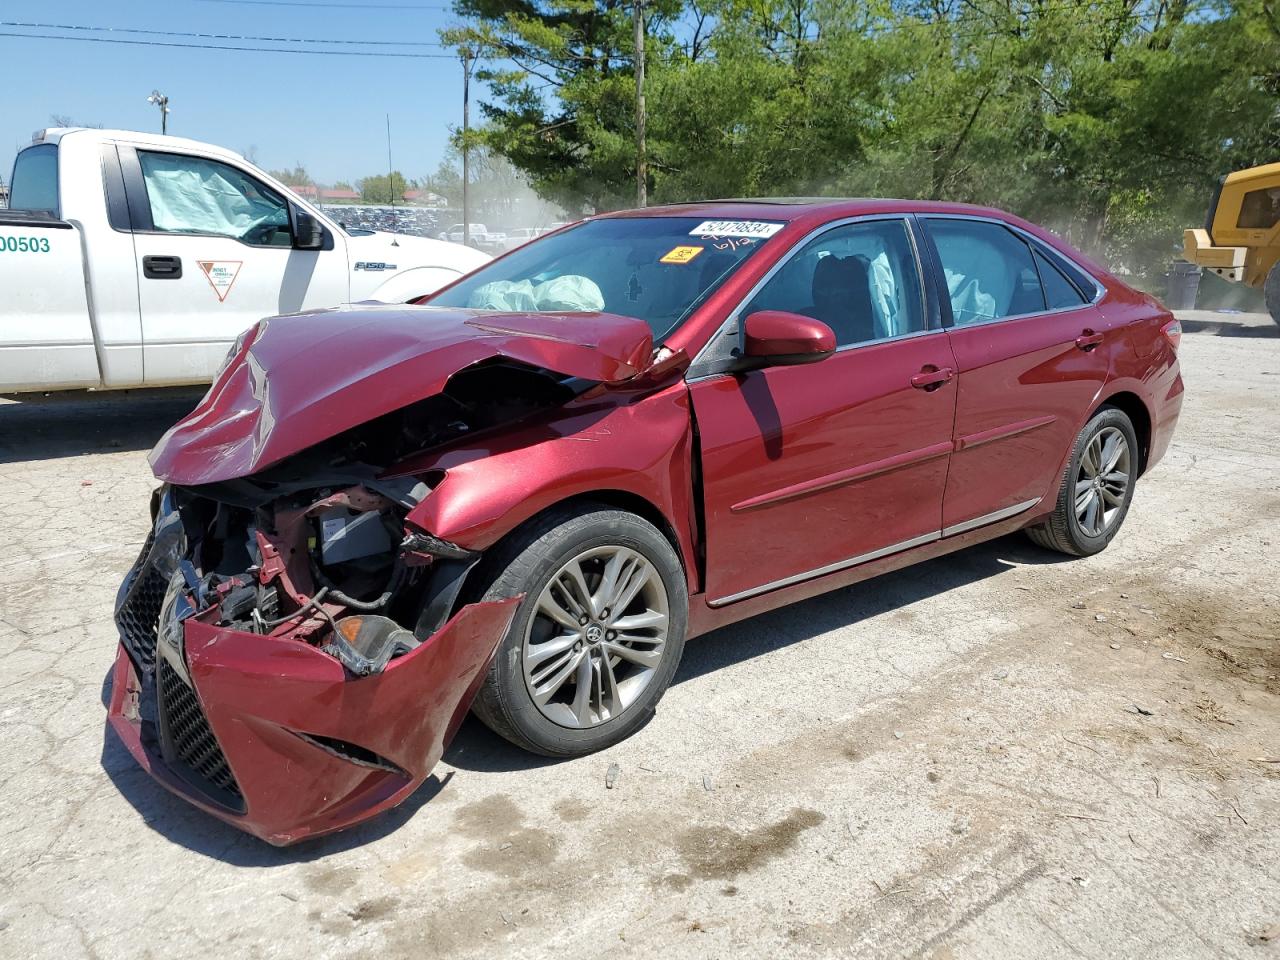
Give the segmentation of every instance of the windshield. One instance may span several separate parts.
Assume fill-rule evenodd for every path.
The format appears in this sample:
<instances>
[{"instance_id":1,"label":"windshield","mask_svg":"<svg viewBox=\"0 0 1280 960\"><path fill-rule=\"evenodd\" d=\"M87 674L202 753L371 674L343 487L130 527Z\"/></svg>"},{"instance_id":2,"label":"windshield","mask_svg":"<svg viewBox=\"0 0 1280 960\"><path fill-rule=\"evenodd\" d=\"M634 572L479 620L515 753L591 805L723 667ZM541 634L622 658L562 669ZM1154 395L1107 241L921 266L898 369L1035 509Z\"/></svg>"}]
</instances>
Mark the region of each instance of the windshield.
<instances>
[{"instance_id":1,"label":"windshield","mask_svg":"<svg viewBox=\"0 0 1280 960\"><path fill-rule=\"evenodd\" d=\"M521 312L607 312L645 320L658 343L671 332L715 289L784 225L769 221L707 221L700 218L650 217L593 220L552 236L537 239L489 265L428 300L430 305Z\"/></svg>"}]
</instances>

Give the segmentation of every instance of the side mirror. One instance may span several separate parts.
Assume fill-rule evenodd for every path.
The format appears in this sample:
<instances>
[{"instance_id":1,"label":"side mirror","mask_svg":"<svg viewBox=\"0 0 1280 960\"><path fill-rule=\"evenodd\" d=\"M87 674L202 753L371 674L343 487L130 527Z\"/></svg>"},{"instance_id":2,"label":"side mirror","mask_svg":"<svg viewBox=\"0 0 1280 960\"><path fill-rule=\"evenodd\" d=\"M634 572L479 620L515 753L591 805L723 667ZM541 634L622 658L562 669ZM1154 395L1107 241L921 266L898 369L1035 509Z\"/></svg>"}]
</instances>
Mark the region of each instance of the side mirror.
<instances>
[{"instance_id":1,"label":"side mirror","mask_svg":"<svg viewBox=\"0 0 1280 960\"><path fill-rule=\"evenodd\" d=\"M295 207L293 223L293 248L301 250L319 250L325 247L325 229L319 220L301 208Z\"/></svg>"},{"instance_id":2,"label":"side mirror","mask_svg":"<svg viewBox=\"0 0 1280 960\"><path fill-rule=\"evenodd\" d=\"M831 328L821 321L804 315L782 311L765 310L752 313L745 318L743 355L749 368L812 363L824 359L836 350L836 337Z\"/></svg>"}]
</instances>

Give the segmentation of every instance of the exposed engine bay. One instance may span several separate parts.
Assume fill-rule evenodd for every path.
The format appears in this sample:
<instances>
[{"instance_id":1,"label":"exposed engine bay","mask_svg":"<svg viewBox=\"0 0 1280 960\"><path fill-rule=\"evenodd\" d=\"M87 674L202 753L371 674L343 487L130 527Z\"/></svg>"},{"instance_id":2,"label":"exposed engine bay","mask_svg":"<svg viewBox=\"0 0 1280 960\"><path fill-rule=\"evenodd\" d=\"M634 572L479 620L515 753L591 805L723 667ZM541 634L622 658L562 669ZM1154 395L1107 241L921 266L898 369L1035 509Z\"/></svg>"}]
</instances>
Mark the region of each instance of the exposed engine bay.
<instances>
[{"instance_id":1,"label":"exposed engine bay","mask_svg":"<svg viewBox=\"0 0 1280 960\"><path fill-rule=\"evenodd\" d=\"M405 525L406 516L431 490L439 474L379 479L386 468L407 456L500 425L506 425L570 399L588 384L521 364L489 362L459 372L441 393L347 431L255 476L192 487L167 486L156 504L157 530L169 525L176 542L169 552L176 564L167 593L183 593L184 605L168 596L164 607L227 629L306 641L339 660L354 677L380 673L390 660L411 651L446 620L477 554Z\"/></svg>"}]
</instances>

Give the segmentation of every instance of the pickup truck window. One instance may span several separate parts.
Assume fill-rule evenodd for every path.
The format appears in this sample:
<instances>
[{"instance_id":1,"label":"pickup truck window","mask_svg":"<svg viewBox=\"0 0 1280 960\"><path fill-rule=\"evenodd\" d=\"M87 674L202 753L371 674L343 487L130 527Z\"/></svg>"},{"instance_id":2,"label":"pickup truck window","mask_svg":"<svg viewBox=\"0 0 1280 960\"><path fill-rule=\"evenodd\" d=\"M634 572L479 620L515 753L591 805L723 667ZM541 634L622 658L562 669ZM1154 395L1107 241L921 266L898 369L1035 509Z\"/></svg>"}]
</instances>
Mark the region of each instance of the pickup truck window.
<instances>
[{"instance_id":1,"label":"pickup truck window","mask_svg":"<svg viewBox=\"0 0 1280 960\"><path fill-rule=\"evenodd\" d=\"M59 209L58 196L58 170L57 147L53 144L38 144L22 150L17 156L12 174L9 204L10 209L29 211L45 211L57 215Z\"/></svg>"},{"instance_id":2,"label":"pickup truck window","mask_svg":"<svg viewBox=\"0 0 1280 960\"><path fill-rule=\"evenodd\" d=\"M138 150L138 156L146 187L155 231L226 236L250 245L289 247L292 242L287 200L235 167L215 161L192 156Z\"/></svg>"}]
</instances>

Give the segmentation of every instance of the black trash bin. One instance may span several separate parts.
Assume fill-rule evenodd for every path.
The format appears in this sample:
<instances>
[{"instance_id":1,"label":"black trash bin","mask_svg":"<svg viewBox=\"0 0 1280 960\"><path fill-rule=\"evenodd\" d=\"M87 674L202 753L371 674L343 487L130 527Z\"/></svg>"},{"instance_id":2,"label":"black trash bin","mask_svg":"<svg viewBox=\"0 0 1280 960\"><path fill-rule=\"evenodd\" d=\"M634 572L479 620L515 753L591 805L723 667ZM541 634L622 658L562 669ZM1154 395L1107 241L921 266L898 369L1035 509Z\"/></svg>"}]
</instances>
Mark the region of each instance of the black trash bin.
<instances>
[{"instance_id":1,"label":"black trash bin","mask_svg":"<svg viewBox=\"0 0 1280 960\"><path fill-rule=\"evenodd\" d=\"M1164 305L1172 310L1194 310L1201 273L1200 266L1184 261L1172 261L1167 275L1167 292Z\"/></svg>"}]
</instances>

